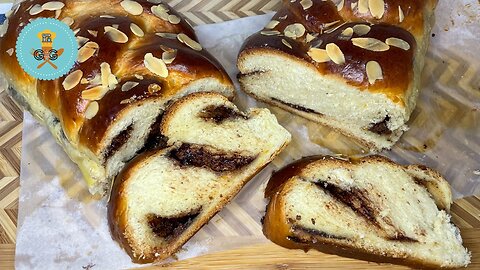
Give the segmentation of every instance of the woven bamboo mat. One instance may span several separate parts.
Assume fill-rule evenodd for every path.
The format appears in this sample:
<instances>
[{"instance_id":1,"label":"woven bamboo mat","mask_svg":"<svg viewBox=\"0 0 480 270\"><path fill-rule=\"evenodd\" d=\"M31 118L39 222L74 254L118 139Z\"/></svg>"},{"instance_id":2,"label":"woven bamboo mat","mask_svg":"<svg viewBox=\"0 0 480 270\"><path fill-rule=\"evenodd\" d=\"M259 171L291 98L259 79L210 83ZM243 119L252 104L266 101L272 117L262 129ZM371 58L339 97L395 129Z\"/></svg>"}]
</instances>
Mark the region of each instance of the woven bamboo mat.
<instances>
[{"instance_id":1,"label":"woven bamboo mat","mask_svg":"<svg viewBox=\"0 0 480 270\"><path fill-rule=\"evenodd\" d=\"M22 132L22 111L2 88L0 90L0 269L13 269L18 208L19 182ZM300 269L309 268L313 269L338 267L352 269L376 268L397 269L389 265L385 266L352 260L331 255L327 255L316 252L305 253L283 249L272 244L265 244L205 256L177 263L171 266L180 269L201 268L234 269ZM198 0L194 1L184 0L168 0L167 2L182 14L194 25L218 22L267 13L278 9L281 0ZM470 197L455 202L452 211L454 222L461 228L465 244L474 254L471 269L480 269L480 259L476 254L480 254L480 197ZM462 83L458 83L458 89L468 91L477 82L476 73L459 65L464 60L455 58L453 52L450 59L443 59L449 65L441 65L442 70L438 71L443 77L450 77L462 78ZM0 3L9 2L0 0Z\"/></svg>"}]
</instances>

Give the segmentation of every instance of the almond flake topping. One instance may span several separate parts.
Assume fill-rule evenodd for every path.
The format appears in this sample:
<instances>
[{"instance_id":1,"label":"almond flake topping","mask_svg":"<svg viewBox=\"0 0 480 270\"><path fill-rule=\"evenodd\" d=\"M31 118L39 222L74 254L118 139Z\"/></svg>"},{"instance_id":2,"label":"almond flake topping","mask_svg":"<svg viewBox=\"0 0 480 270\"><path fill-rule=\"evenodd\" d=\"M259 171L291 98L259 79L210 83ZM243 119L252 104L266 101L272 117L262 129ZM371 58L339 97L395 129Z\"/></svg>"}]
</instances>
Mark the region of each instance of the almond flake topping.
<instances>
[{"instance_id":1,"label":"almond flake topping","mask_svg":"<svg viewBox=\"0 0 480 270\"><path fill-rule=\"evenodd\" d=\"M116 17L109 15L101 15L98 17L103 18L113 19Z\"/></svg>"},{"instance_id":2,"label":"almond flake topping","mask_svg":"<svg viewBox=\"0 0 480 270\"><path fill-rule=\"evenodd\" d=\"M364 14L369 12L369 7L368 0L359 0L358 3L358 12Z\"/></svg>"},{"instance_id":3,"label":"almond flake topping","mask_svg":"<svg viewBox=\"0 0 480 270\"><path fill-rule=\"evenodd\" d=\"M175 15L169 15L168 17L168 21L173 24L179 24L181 21L180 17L179 17Z\"/></svg>"},{"instance_id":4,"label":"almond flake topping","mask_svg":"<svg viewBox=\"0 0 480 270\"><path fill-rule=\"evenodd\" d=\"M260 32L262 35L269 36L273 36L282 34L280 32L276 30L271 30L273 31L262 31Z\"/></svg>"},{"instance_id":5,"label":"almond flake topping","mask_svg":"<svg viewBox=\"0 0 480 270\"><path fill-rule=\"evenodd\" d=\"M135 1L129 0L125 0L120 3L124 10L129 13L133 15L139 15L143 13L143 9L142 5Z\"/></svg>"},{"instance_id":6,"label":"almond flake topping","mask_svg":"<svg viewBox=\"0 0 480 270\"><path fill-rule=\"evenodd\" d=\"M105 26L104 29L105 33L109 38L111 40L114 42L119 43L124 43L128 42L128 38L126 34L115 28L110 26Z\"/></svg>"},{"instance_id":7,"label":"almond flake topping","mask_svg":"<svg viewBox=\"0 0 480 270\"><path fill-rule=\"evenodd\" d=\"M88 105L86 110L84 114L85 118L88 119L93 119L91 118L95 117L99 110L99 106L98 102L94 101Z\"/></svg>"},{"instance_id":8,"label":"almond flake topping","mask_svg":"<svg viewBox=\"0 0 480 270\"><path fill-rule=\"evenodd\" d=\"M9 19L6 19L2 25L0 25L0 37L3 37L6 33L8 29L9 23Z\"/></svg>"},{"instance_id":9,"label":"almond flake topping","mask_svg":"<svg viewBox=\"0 0 480 270\"><path fill-rule=\"evenodd\" d=\"M302 6L304 10L306 10L312 7L313 5L313 4L312 0L301 0L300 3Z\"/></svg>"},{"instance_id":10,"label":"almond flake topping","mask_svg":"<svg viewBox=\"0 0 480 270\"><path fill-rule=\"evenodd\" d=\"M400 23L403 22L404 18L404 13L401 7L402 6L398 6L399 14L399 21Z\"/></svg>"},{"instance_id":11,"label":"almond flake topping","mask_svg":"<svg viewBox=\"0 0 480 270\"><path fill-rule=\"evenodd\" d=\"M89 39L85 37L79 36L77 36L76 39L79 46L80 47L84 45L85 43L89 41Z\"/></svg>"},{"instance_id":12,"label":"almond flake topping","mask_svg":"<svg viewBox=\"0 0 480 270\"><path fill-rule=\"evenodd\" d=\"M127 82L123 84L121 90L124 92L128 91L139 85L139 83L137 82L131 81L127 81Z\"/></svg>"},{"instance_id":13,"label":"almond flake topping","mask_svg":"<svg viewBox=\"0 0 480 270\"><path fill-rule=\"evenodd\" d=\"M345 29L344 29L341 33L339 37L339 38L343 40L347 40L351 38L352 37L354 32L353 28L349 27Z\"/></svg>"},{"instance_id":14,"label":"almond flake topping","mask_svg":"<svg viewBox=\"0 0 480 270\"><path fill-rule=\"evenodd\" d=\"M354 26L353 25L353 29L354 33L358 35L358 36L362 36L368 34L370 32L371 28L370 26L363 24L358 24Z\"/></svg>"},{"instance_id":15,"label":"almond flake topping","mask_svg":"<svg viewBox=\"0 0 480 270\"><path fill-rule=\"evenodd\" d=\"M14 48L11 48L7 50L6 53L10 56L12 56L14 52Z\"/></svg>"},{"instance_id":16,"label":"almond flake topping","mask_svg":"<svg viewBox=\"0 0 480 270\"><path fill-rule=\"evenodd\" d=\"M115 76L115 75L112 74L111 69L109 64L105 62L104 62L100 64L101 70L101 82L102 86L107 88L110 89L110 90L115 88L118 83L118 81Z\"/></svg>"},{"instance_id":17,"label":"almond flake topping","mask_svg":"<svg viewBox=\"0 0 480 270\"><path fill-rule=\"evenodd\" d=\"M162 53L162 60L167 64L171 64L175 59L177 55L177 50L167 50Z\"/></svg>"},{"instance_id":18,"label":"almond flake topping","mask_svg":"<svg viewBox=\"0 0 480 270\"><path fill-rule=\"evenodd\" d=\"M192 49L197 51L201 51L202 50L202 46L197 42L192 39L185 34L183 33L181 33L177 35L177 39L181 42L185 44Z\"/></svg>"},{"instance_id":19,"label":"almond flake topping","mask_svg":"<svg viewBox=\"0 0 480 270\"><path fill-rule=\"evenodd\" d=\"M79 49L78 55L78 59L77 59L79 63L82 63L86 61L95 54L98 49L99 49L99 45L97 43L93 42L87 42L86 44Z\"/></svg>"},{"instance_id":20,"label":"almond flake topping","mask_svg":"<svg viewBox=\"0 0 480 270\"><path fill-rule=\"evenodd\" d=\"M89 89L82 91L82 99L89 100L99 100L103 98L109 91L109 89L103 86L99 85Z\"/></svg>"},{"instance_id":21,"label":"almond flake topping","mask_svg":"<svg viewBox=\"0 0 480 270\"><path fill-rule=\"evenodd\" d=\"M397 47L406 51L410 49L410 47L409 43L401 39L392 37L393 38L390 38L386 39L385 43L388 45L392 46Z\"/></svg>"},{"instance_id":22,"label":"almond flake topping","mask_svg":"<svg viewBox=\"0 0 480 270\"><path fill-rule=\"evenodd\" d=\"M140 80L143 80L145 78L143 76L138 74L134 74L135 77Z\"/></svg>"},{"instance_id":23,"label":"almond flake topping","mask_svg":"<svg viewBox=\"0 0 480 270\"><path fill-rule=\"evenodd\" d=\"M64 3L57 1L51 1L46 3L45 3L40 7L44 10L54 11L62 9L65 5Z\"/></svg>"},{"instance_id":24,"label":"almond flake topping","mask_svg":"<svg viewBox=\"0 0 480 270\"><path fill-rule=\"evenodd\" d=\"M94 37L97 37L98 33L98 31L92 30L87 30L88 33Z\"/></svg>"},{"instance_id":25,"label":"almond flake topping","mask_svg":"<svg viewBox=\"0 0 480 270\"><path fill-rule=\"evenodd\" d=\"M161 90L162 89L161 86L155 83L153 83L149 85L148 88L149 93L152 94L157 92Z\"/></svg>"},{"instance_id":26,"label":"almond flake topping","mask_svg":"<svg viewBox=\"0 0 480 270\"><path fill-rule=\"evenodd\" d=\"M340 65L345 63L345 60L343 52L341 50L337 45L333 43L330 43L326 45L326 51L331 60L335 63Z\"/></svg>"},{"instance_id":27,"label":"almond flake topping","mask_svg":"<svg viewBox=\"0 0 480 270\"><path fill-rule=\"evenodd\" d=\"M352 43L356 46L367 50L379 52L389 50L390 46L379 40L374 38L352 38Z\"/></svg>"},{"instance_id":28,"label":"almond flake topping","mask_svg":"<svg viewBox=\"0 0 480 270\"><path fill-rule=\"evenodd\" d=\"M292 47L290 43L289 43L284 39L282 39L282 43L289 48L292 49Z\"/></svg>"},{"instance_id":29,"label":"almond flake topping","mask_svg":"<svg viewBox=\"0 0 480 270\"><path fill-rule=\"evenodd\" d=\"M32 15L36 15L42 12L43 10L42 6L38 4L33 5L29 11L29 14Z\"/></svg>"},{"instance_id":30,"label":"almond flake topping","mask_svg":"<svg viewBox=\"0 0 480 270\"><path fill-rule=\"evenodd\" d=\"M68 25L69 26L71 26L74 22L74 20L70 17L66 17L61 20L61 21Z\"/></svg>"},{"instance_id":31,"label":"almond flake topping","mask_svg":"<svg viewBox=\"0 0 480 270\"><path fill-rule=\"evenodd\" d=\"M342 0L338 3L337 7L337 11L341 11L343 9L344 5L345 5L344 0Z\"/></svg>"},{"instance_id":32,"label":"almond flake topping","mask_svg":"<svg viewBox=\"0 0 480 270\"><path fill-rule=\"evenodd\" d=\"M269 22L265 27L265 29L274 29L280 22L276 20L273 20Z\"/></svg>"},{"instance_id":33,"label":"almond flake topping","mask_svg":"<svg viewBox=\"0 0 480 270\"><path fill-rule=\"evenodd\" d=\"M368 3L370 11L373 17L377 19L381 19L383 17L385 10L385 5L384 0L368 0Z\"/></svg>"},{"instance_id":34,"label":"almond flake topping","mask_svg":"<svg viewBox=\"0 0 480 270\"><path fill-rule=\"evenodd\" d=\"M139 26L134 23L131 23L130 25L130 29L132 32L134 34L139 37L143 37L144 36L144 32Z\"/></svg>"},{"instance_id":35,"label":"almond flake topping","mask_svg":"<svg viewBox=\"0 0 480 270\"><path fill-rule=\"evenodd\" d=\"M381 67L378 62L374 61L369 61L366 65L366 73L370 84L374 84L376 80L381 80L383 79L383 75Z\"/></svg>"},{"instance_id":36,"label":"almond flake topping","mask_svg":"<svg viewBox=\"0 0 480 270\"><path fill-rule=\"evenodd\" d=\"M81 79L83 75L83 72L80 70L75 70L75 71L71 73L66 77L62 83L63 86L65 90L70 90L72 89L79 84Z\"/></svg>"},{"instance_id":37,"label":"almond flake topping","mask_svg":"<svg viewBox=\"0 0 480 270\"><path fill-rule=\"evenodd\" d=\"M309 33L307 33L306 38L306 42L309 43L315 39L317 37Z\"/></svg>"},{"instance_id":38,"label":"almond flake topping","mask_svg":"<svg viewBox=\"0 0 480 270\"><path fill-rule=\"evenodd\" d=\"M168 9L164 6L160 4L161 5L153 6L152 5L151 10L154 15L160 18L165 21L168 21L169 14L168 13Z\"/></svg>"},{"instance_id":39,"label":"almond flake topping","mask_svg":"<svg viewBox=\"0 0 480 270\"><path fill-rule=\"evenodd\" d=\"M311 48L307 53L314 61L320 63L327 62L331 60L327 53L327 51L323 49L313 48Z\"/></svg>"},{"instance_id":40,"label":"almond flake topping","mask_svg":"<svg viewBox=\"0 0 480 270\"><path fill-rule=\"evenodd\" d=\"M147 53L144 58L144 64L147 69L153 73L165 79L168 75L168 70L165 63L162 61L164 60L154 57L152 53Z\"/></svg>"},{"instance_id":41,"label":"almond flake topping","mask_svg":"<svg viewBox=\"0 0 480 270\"><path fill-rule=\"evenodd\" d=\"M298 23L295 23L287 26L284 31L285 36L293 39L301 37L305 34L305 28L302 24Z\"/></svg>"},{"instance_id":42,"label":"almond flake topping","mask_svg":"<svg viewBox=\"0 0 480 270\"><path fill-rule=\"evenodd\" d=\"M177 39L177 34L175 33L162 33L160 32L155 34L158 36L159 36L163 38L173 39Z\"/></svg>"}]
</instances>

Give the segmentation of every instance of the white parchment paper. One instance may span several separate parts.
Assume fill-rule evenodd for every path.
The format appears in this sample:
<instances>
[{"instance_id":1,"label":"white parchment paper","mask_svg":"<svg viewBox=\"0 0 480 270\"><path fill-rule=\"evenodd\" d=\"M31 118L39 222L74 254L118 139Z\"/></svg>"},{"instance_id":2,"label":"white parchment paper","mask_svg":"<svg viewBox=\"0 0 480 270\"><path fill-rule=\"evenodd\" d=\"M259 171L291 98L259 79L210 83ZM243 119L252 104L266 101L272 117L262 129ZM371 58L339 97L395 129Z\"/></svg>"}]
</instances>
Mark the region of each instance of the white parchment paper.
<instances>
[{"instance_id":1,"label":"white parchment paper","mask_svg":"<svg viewBox=\"0 0 480 270\"><path fill-rule=\"evenodd\" d=\"M88 193L77 168L55 142L46 129L37 123L26 112L24 123L16 259L16 269L116 269L134 267L129 258L111 238L107 224L105 202L91 197ZM472 118L467 129L447 128L429 152L410 152L402 148L384 154L399 162L423 163L441 171L451 181L456 198L479 192L480 168L478 156L480 151L478 111L480 107L479 52L479 3L475 0L452 1L444 0L439 4L430 53L433 59L439 58L440 63L426 63L432 68L426 70L424 87L419 105L421 111L430 103L432 90L449 93L444 99L448 104L455 100L452 114L457 106L466 106L471 112L466 117ZM249 183L232 202L217 215L185 245L178 255L178 260L209 253L267 241L261 231L260 219L264 212L263 188L273 170L295 159L312 154L330 154L329 150L311 142L312 126L299 119L279 116L280 122L292 133L294 140L282 155ZM245 38L262 28L271 18L271 14L217 24L197 27L197 32L204 47L220 60L233 79L237 73L235 66L237 54ZM240 93L236 101L242 108L262 105ZM413 121L412 128L402 140L404 144L422 137L415 132L419 124ZM446 153L453 153L458 156L441 159ZM449 134L461 141L450 142ZM421 119L421 112L414 117ZM459 122L463 119L453 120Z\"/></svg>"}]
</instances>

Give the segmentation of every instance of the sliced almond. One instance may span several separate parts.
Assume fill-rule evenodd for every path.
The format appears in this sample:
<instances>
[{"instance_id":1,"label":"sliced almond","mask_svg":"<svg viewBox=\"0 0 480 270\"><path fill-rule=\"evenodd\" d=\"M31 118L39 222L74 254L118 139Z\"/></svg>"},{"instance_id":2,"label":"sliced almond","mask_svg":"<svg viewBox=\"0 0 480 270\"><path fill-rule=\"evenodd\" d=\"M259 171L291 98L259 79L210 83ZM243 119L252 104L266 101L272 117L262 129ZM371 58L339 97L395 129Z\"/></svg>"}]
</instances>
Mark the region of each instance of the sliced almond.
<instances>
[{"instance_id":1,"label":"sliced almond","mask_svg":"<svg viewBox=\"0 0 480 270\"><path fill-rule=\"evenodd\" d=\"M407 42L401 39L392 37L393 38L390 38L386 39L385 43L388 45L400 48L401 49L406 50L406 51L410 49L410 44Z\"/></svg>"},{"instance_id":2,"label":"sliced almond","mask_svg":"<svg viewBox=\"0 0 480 270\"><path fill-rule=\"evenodd\" d=\"M103 18L114 19L115 17L111 15L101 15L98 17Z\"/></svg>"},{"instance_id":3,"label":"sliced almond","mask_svg":"<svg viewBox=\"0 0 480 270\"><path fill-rule=\"evenodd\" d=\"M331 33L342 27L347 23L345 22L342 23L332 28L325 30L324 33Z\"/></svg>"},{"instance_id":4,"label":"sliced almond","mask_svg":"<svg viewBox=\"0 0 480 270\"><path fill-rule=\"evenodd\" d=\"M126 34L119 30L113 27L109 26L105 26L104 29L105 33L108 37L108 38L114 42L119 43L124 43L128 42L128 38Z\"/></svg>"},{"instance_id":5,"label":"sliced almond","mask_svg":"<svg viewBox=\"0 0 480 270\"><path fill-rule=\"evenodd\" d=\"M167 50L163 52L162 56L162 60L167 64L171 64L175 59L177 55L177 50Z\"/></svg>"},{"instance_id":6,"label":"sliced almond","mask_svg":"<svg viewBox=\"0 0 480 270\"><path fill-rule=\"evenodd\" d=\"M313 5L313 4L312 0L301 0L300 3L304 10L306 10L312 7Z\"/></svg>"},{"instance_id":7,"label":"sliced almond","mask_svg":"<svg viewBox=\"0 0 480 270\"><path fill-rule=\"evenodd\" d=\"M273 20L269 22L265 27L265 29L269 29L270 30L275 28L280 22L276 20Z\"/></svg>"},{"instance_id":8,"label":"sliced almond","mask_svg":"<svg viewBox=\"0 0 480 270\"><path fill-rule=\"evenodd\" d=\"M124 92L128 91L134 88L140 84L137 82L131 81L127 81L127 82L123 84L121 90Z\"/></svg>"},{"instance_id":9,"label":"sliced almond","mask_svg":"<svg viewBox=\"0 0 480 270\"><path fill-rule=\"evenodd\" d=\"M98 33L98 31L92 30L87 30L88 33L95 37L97 37Z\"/></svg>"},{"instance_id":10,"label":"sliced almond","mask_svg":"<svg viewBox=\"0 0 480 270\"><path fill-rule=\"evenodd\" d=\"M77 59L79 63L82 63L86 61L95 54L99 46L97 43L93 42L87 42L86 44L79 49L78 55L78 59Z\"/></svg>"},{"instance_id":11,"label":"sliced almond","mask_svg":"<svg viewBox=\"0 0 480 270\"><path fill-rule=\"evenodd\" d=\"M144 36L144 32L139 26L134 23L131 23L130 25L130 29L132 32L134 34L139 37L143 37Z\"/></svg>"},{"instance_id":12,"label":"sliced almond","mask_svg":"<svg viewBox=\"0 0 480 270\"><path fill-rule=\"evenodd\" d=\"M177 34L175 33L162 33L160 32L155 34L163 38L173 39L177 39Z\"/></svg>"},{"instance_id":13,"label":"sliced almond","mask_svg":"<svg viewBox=\"0 0 480 270\"><path fill-rule=\"evenodd\" d=\"M338 20L331 22L327 23L323 23L323 27L324 29L329 28L340 22L340 20Z\"/></svg>"},{"instance_id":14,"label":"sliced almond","mask_svg":"<svg viewBox=\"0 0 480 270\"><path fill-rule=\"evenodd\" d=\"M260 33L263 35L268 36L273 36L282 34L278 31L274 30L270 31L261 31Z\"/></svg>"},{"instance_id":15,"label":"sliced almond","mask_svg":"<svg viewBox=\"0 0 480 270\"><path fill-rule=\"evenodd\" d=\"M147 69L153 73L165 79L168 75L168 70L166 64L162 61L164 60L154 57L152 53L147 53L144 58L144 64Z\"/></svg>"},{"instance_id":16,"label":"sliced almond","mask_svg":"<svg viewBox=\"0 0 480 270\"><path fill-rule=\"evenodd\" d=\"M179 24L181 22L181 18L175 15L169 15L168 17L168 21L173 24Z\"/></svg>"},{"instance_id":17,"label":"sliced almond","mask_svg":"<svg viewBox=\"0 0 480 270\"><path fill-rule=\"evenodd\" d=\"M327 51L323 49L313 48L311 48L307 53L314 61L320 63L327 62L331 60L327 53Z\"/></svg>"},{"instance_id":18,"label":"sliced almond","mask_svg":"<svg viewBox=\"0 0 480 270\"><path fill-rule=\"evenodd\" d=\"M351 2L351 9L352 11L356 9L355 8L358 6L358 2Z\"/></svg>"},{"instance_id":19,"label":"sliced almond","mask_svg":"<svg viewBox=\"0 0 480 270\"><path fill-rule=\"evenodd\" d=\"M80 84L88 84L89 82L90 81L86 78L82 78L80 82Z\"/></svg>"},{"instance_id":20,"label":"sliced almond","mask_svg":"<svg viewBox=\"0 0 480 270\"><path fill-rule=\"evenodd\" d=\"M142 5L135 1L129 0L125 0L120 3L124 10L129 13L133 15L139 15L143 13L143 9Z\"/></svg>"},{"instance_id":21,"label":"sliced almond","mask_svg":"<svg viewBox=\"0 0 480 270\"><path fill-rule=\"evenodd\" d=\"M177 39L181 42L185 44L192 49L197 51L201 51L202 50L202 46L197 42L192 39L185 34L183 33L181 33L177 35Z\"/></svg>"},{"instance_id":22,"label":"sliced almond","mask_svg":"<svg viewBox=\"0 0 480 270\"><path fill-rule=\"evenodd\" d=\"M9 19L6 19L2 25L0 25L0 37L3 37L6 33L8 29L9 23Z\"/></svg>"},{"instance_id":23,"label":"sliced almond","mask_svg":"<svg viewBox=\"0 0 480 270\"><path fill-rule=\"evenodd\" d=\"M343 53L339 47L335 44L334 43L330 43L326 45L326 51L330 59L335 63L340 65L345 63L345 58Z\"/></svg>"},{"instance_id":24,"label":"sliced almond","mask_svg":"<svg viewBox=\"0 0 480 270\"><path fill-rule=\"evenodd\" d=\"M69 26L71 26L74 22L74 20L70 17L66 17L61 20L61 21L68 25Z\"/></svg>"},{"instance_id":25,"label":"sliced almond","mask_svg":"<svg viewBox=\"0 0 480 270\"><path fill-rule=\"evenodd\" d=\"M343 8L345 4L344 0L341 0L337 5L337 11L341 11Z\"/></svg>"},{"instance_id":26,"label":"sliced almond","mask_svg":"<svg viewBox=\"0 0 480 270\"><path fill-rule=\"evenodd\" d=\"M368 0L359 0L358 3L358 12L364 14L369 12L369 7Z\"/></svg>"},{"instance_id":27,"label":"sliced almond","mask_svg":"<svg viewBox=\"0 0 480 270\"><path fill-rule=\"evenodd\" d=\"M278 18L281 20L285 20L288 16L289 15L285 15Z\"/></svg>"},{"instance_id":28,"label":"sliced almond","mask_svg":"<svg viewBox=\"0 0 480 270\"><path fill-rule=\"evenodd\" d=\"M374 84L376 80L381 80L383 79L383 75L381 67L379 63L375 61L369 61L366 65L366 73L370 84Z\"/></svg>"},{"instance_id":29,"label":"sliced almond","mask_svg":"<svg viewBox=\"0 0 480 270\"><path fill-rule=\"evenodd\" d=\"M285 36L293 39L301 37L305 34L305 28L302 24L298 23L295 23L287 26L284 31Z\"/></svg>"},{"instance_id":30,"label":"sliced almond","mask_svg":"<svg viewBox=\"0 0 480 270\"><path fill-rule=\"evenodd\" d=\"M373 17L377 19L381 19L383 17L385 10L385 5L384 0L368 0L368 3L370 11Z\"/></svg>"},{"instance_id":31,"label":"sliced almond","mask_svg":"<svg viewBox=\"0 0 480 270\"><path fill-rule=\"evenodd\" d=\"M55 11L58 10L62 9L65 5L65 4L59 1L50 1L45 3L41 6L43 10Z\"/></svg>"},{"instance_id":32,"label":"sliced almond","mask_svg":"<svg viewBox=\"0 0 480 270\"><path fill-rule=\"evenodd\" d=\"M165 21L168 21L168 15L169 17L168 10L162 5L158 5L156 6L152 6L151 8L151 12L156 16L159 18L160 18Z\"/></svg>"},{"instance_id":33,"label":"sliced almond","mask_svg":"<svg viewBox=\"0 0 480 270\"><path fill-rule=\"evenodd\" d=\"M361 36L368 34L370 32L371 28L370 26L363 24L358 24L354 26L353 25L353 30L356 35Z\"/></svg>"},{"instance_id":34,"label":"sliced almond","mask_svg":"<svg viewBox=\"0 0 480 270\"><path fill-rule=\"evenodd\" d=\"M292 45L287 41L284 39L282 39L282 43L289 48L292 49Z\"/></svg>"},{"instance_id":35,"label":"sliced almond","mask_svg":"<svg viewBox=\"0 0 480 270\"><path fill-rule=\"evenodd\" d=\"M162 89L161 86L155 83L153 83L149 85L148 88L149 93L152 94L157 92L161 90Z\"/></svg>"},{"instance_id":36,"label":"sliced almond","mask_svg":"<svg viewBox=\"0 0 480 270\"><path fill-rule=\"evenodd\" d=\"M101 78L101 74L96 74L93 79L92 79L87 82L91 85L100 85L102 82Z\"/></svg>"},{"instance_id":37,"label":"sliced almond","mask_svg":"<svg viewBox=\"0 0 480 270\"><path fill-rule=\"evenodd\" d=\"M381 41L377 39L373 38L352 38L352 43L356 46L367 50L379 52L389 50L390 46Z\"/></svg>"},{"instance_id":38,"label":"sliced almond","mask_svg":"<svg viewBox=\"0 0 480 270\"><path fill-rule=\"evenodd\" d=\"M307 33L306 38L306 42L309 43L315 39L317 37L309 33Z\"/></svg>"},{"instance_id":39,"label":"sliced almond","mask_svg":"<svg viewBox=\"0 0 480 270\"><path fill-rule=\"evenodd\" d=\"M84 45L85 43L89 41L89 39L85 37L79 36L77 36L76 39L79 46L80 47Z\"/></svg>"},{"instance_id":40,"label":"sliced almond","mask_svg":"<svg viewBox=\"0 0 480 270\"><path fill-rule=\"evenodd\" d=\"M82 91L82 99L89 100L99 100L103 98L109 91L110 90L106 87L100 85L89 89Z\"/></svg>"},{"instance_id":41,"label":"sliced almond","mask_svg":"<svg viewBox=\"0 0 480 270\"><path fill-rule=\"evenodd\" d=\"M42 12L43 10L42 6L38 4L34 4L36 5L33 5L29 11L29 14L32 15L36 15Z\"/></svg>"},{"instance_id":42,"label":"sliced almond","mask_svg":"<svg viewBox=\"0 0 480 270\"><path fill-rule=\"evenodd\" d=\"M10 56L12 56L14 52L14 48L11 48L7 50L6 53Z\"/></svg>"},{"instance_id":43,"label":"sliced almond","mask_svg":"<svg viewBox=\"0 0 480 270\"><path fill-rule=\"evenodd\" d=\"M77 86L80 82L81 79L83 75L83 72L80 70L75 70L75 71L71 73L66 77L62 83L63 86L65 90L70 90Z\"/></svg>"},{"instance_id":44,"label":"sliced almond","mask_svg":"<svg viewBox=\"0 0 480 270\"><path fill-rule=\"evenodd\" d=\"M404 18L404 13L401 7L402 6L398 6L399 16L399 21L400 23L403 22Z\"/></svg>"},{"instance_id":45,"label":"sliced almond","mask_svg":"<svg viewBox=\"0 0 480 270\"><path fill-rule=\"evenodd\" d=\"M101 70L101 82L102 86L107 88L110 89L114 89L118 83L118 81L115 76L115 75L112 74L111 69L109 64L105 62L104 62L100 64Z\"/></svg>"},{"instance_id":46,"label":"sliced almond","mask_svg":"<svg viewBox=\"0 0 480 270\"><path fill-rule=\"evenodd\" d=\"M55 11L55 18L58 19L60 17L62 10L60 9L56 10Z\"/></svg>"},{"instance_id":47,"label":"sliced almond","mask_svg":"<svg viewBox=\"0 0 480 270\"><path fill-rule=\"evenodd\" d=\"M95 117L99 110L99 106L98 102L94 101L88 105L86 110L84 114L85 118L88 119L93 119L91 118Z\"/></svg>"},{"instance_id":48,"label":"sliced almond","mask_svg":"<svg viewBox=\"0 0 480 270\"><path fill-rule=\"evenodd\" d=\"M349 27L345 29L344 29L341 33L339 37L339 38L343 40L347 40L351 38L352 37L354 32L353 28Z\"/></svg>"},{"instance_id":49,"label":"sliced almond","mask_svg":"<svg viewBox=\"0 0 480 270\"><path fill-rule=\"evenodd\" d=\"M143 80L145 78L143 76L138 74L134 74L135 77L140 80Z\"/></svg>"}]
</instances>

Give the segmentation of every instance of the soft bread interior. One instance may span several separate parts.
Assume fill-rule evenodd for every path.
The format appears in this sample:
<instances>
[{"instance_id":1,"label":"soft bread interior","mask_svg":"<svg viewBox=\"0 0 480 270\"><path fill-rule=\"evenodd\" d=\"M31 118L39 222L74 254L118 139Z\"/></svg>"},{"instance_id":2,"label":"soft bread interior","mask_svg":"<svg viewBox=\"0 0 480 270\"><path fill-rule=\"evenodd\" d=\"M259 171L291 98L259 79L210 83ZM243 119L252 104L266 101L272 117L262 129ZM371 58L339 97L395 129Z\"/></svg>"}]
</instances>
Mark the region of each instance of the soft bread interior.
<instances>
[{"instance_id":1,"label":"soft bread interior","mask_svg":"<svg viewBox=\"0 0 480 270\"><path fill-rule=\"evenodd\" d=\"M393 258L399 258L439 267L465 267L470 261L470 255L463 246L459 231L450 221L450 217L444 210L439 210L427 189L416 183L414 176L402 167L380 160L373 160L347 166L340 166L338 161L330 160L311 164L299 175L291 178L287 183L279 196L284 196L284 206L286 219L290 222L294 236L301 240L304 234L313 235L314 242L331 242L371 253ZM446 181L440 178L437 182Z\"/></svg>"},{"instance_id":2,"label":"soft bread interior","mask_svg":"<svg viewBox=\"0 0 480 270\"><path fill-rule=\"evenodd\" d=\"M273 159L290 140L290 134L276 122L275 118L266 110L254 110L247 114L242 113L222 95L211 93L196 93L188 96L173 104L164 115L162 122L162 135L169 137L169 143L175 146L157 152L139 157L130 163L117 178L114 188L114 194L122 194L122 197L113 198L109 205L109 211L118 215L110 221L113 231L122 230L121 237L126 238L132 256L136 261L149 262L169 257L181 246L235 195L253 176ZM121 225L125 219L125 226Z\"/></svg>"},{"instance_id":3,"label":"soft bread interior","mask_svg":"<svg viewBox=\"0 0 480 270\"><path fill-rule=\"evenodd\" d=\"M406 125L409 115L404 107L394 103L385 94L360 91L356 88L344 82L338 77L332 75L328 76L322 75L311 65L280 52L265 50L254 50L241 53L238 65L242 74L239 78L243 90L261 100L294 112L309 119L339 130L351 136L367 142L366 144L374 144L374 148L390 148L406 129ZM385 121L390 134L380 134L369 131L373 126Z\"/></svg>"}]
</instances>

